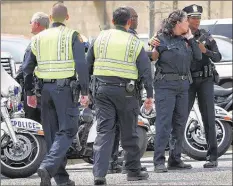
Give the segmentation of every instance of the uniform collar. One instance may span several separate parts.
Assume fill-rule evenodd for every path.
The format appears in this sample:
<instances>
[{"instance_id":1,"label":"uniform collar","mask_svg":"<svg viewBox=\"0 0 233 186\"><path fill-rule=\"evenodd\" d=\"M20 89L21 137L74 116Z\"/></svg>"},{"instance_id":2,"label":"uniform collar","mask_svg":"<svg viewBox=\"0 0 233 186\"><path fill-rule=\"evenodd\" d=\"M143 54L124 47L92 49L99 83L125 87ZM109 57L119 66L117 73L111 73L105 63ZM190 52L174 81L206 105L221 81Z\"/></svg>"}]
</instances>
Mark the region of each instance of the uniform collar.
<instances>
[{"instance_id":1,"label":"uniform collar","mask_svg":"<svg viewBox=\"0 0 233 186\"><path fill-rule=\"evenodd\" d=\"M53 23L52 23L51 27L54 27L65 26L65 24L59 22L55 22Z\"/></svg>"},{"instance_id":2,"label":"uniform collar","mask_svg":"<svg viewBox=\"0 0 233 186\"><path fill-rule=\"evenodd\" d=\"M114 27L118 30L122 30L121 31L127 32L127 31L123 26L117 25Z\"/></svg>"},{"instance_id":3,"label":"uniform collar","mask_svg":"<svg viewBox=\"0 0 233 186\"><path fill-rule=\"evenodd\" d=\"M132 29L129 29L128 32L133 34L136 35L137 35L137 34L136 30Z\"/></svg>"}]
</instances>

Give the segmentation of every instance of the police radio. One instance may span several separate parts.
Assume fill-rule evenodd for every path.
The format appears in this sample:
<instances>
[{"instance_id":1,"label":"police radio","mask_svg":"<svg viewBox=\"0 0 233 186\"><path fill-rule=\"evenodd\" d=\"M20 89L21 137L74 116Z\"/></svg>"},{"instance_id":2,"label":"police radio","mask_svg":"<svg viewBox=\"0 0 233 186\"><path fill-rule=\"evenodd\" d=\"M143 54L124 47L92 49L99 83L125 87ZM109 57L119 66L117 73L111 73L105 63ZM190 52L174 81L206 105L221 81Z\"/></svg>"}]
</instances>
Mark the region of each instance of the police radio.
<instances>
[{"instance_id":1,"label":"police radio","mask_svg":"<svg viewBox=\"0 0 233 186\"><path fill-rule=\"evenodd\" d=\"M133 92L135 88L135 82L136 81L132 80L130 82L126 84L126 91L129 92Z\"/></svg>"}]
</instances>

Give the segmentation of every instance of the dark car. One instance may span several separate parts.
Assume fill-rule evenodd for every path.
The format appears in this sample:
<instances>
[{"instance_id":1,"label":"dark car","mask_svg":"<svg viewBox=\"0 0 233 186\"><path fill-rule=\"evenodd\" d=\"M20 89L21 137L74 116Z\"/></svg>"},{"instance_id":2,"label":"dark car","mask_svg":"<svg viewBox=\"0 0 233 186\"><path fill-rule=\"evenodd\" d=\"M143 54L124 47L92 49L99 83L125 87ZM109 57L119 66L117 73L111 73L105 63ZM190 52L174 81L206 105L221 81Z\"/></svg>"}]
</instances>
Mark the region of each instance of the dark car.
<instances>
[{"instance_id":1,"label":"dark car","mask_svg":"<svg viewBox=\"0 0 233 186\"><path fill-rule=\"evenodd\" d=\"M20 35L19 35L1 34L1 51L3 52L7 52L11 54L12 58L15 62L15 67L16 67L15 71L17 71L18 70L20 65L22 64L25 52L25 51L31 40L30 39L30 38ZM1 58L1 62L2 64L2 60ZM5 65L6 67L6 64Z\"/></svg>"}]
</instances>

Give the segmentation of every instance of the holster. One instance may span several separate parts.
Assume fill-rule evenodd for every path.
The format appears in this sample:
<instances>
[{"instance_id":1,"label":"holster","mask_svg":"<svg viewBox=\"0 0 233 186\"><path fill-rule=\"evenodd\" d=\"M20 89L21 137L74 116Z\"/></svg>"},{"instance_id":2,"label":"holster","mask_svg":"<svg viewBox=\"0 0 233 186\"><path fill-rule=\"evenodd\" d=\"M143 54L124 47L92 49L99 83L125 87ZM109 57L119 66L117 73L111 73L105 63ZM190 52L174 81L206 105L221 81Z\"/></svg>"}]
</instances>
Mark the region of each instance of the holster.
<instances>
[{"instance_id":1,"label":"holster","mask_svg":"<svg viewBox=\"0 0 233 186\"><path fill-rule=\"evenodd\" d=\"M40 80L36 78L34 81L35 86L34 87L34 92L37 97L41 97L41 93L43 85L43 82Z\"/></svg>"},{"instance_id":2,"label":"holster","mask_svg":"<svg viewBox=\"0 0 233 186\"><path fill-rule=\"evenodd\" d=\"M136 91L136 95L137 99L141 101L141 92L143 89L143 85L142 81L138 80L137 79L135 87Z\"/></svg>"},{"instance_id":3,"label":"holster","mask_svg":"<svg viewBox=\"0 0 233 186\"><path fill-rule=\"evenodd\" d=\"M213 75L213 79L216 84L220 84L219 83L220 80L219 75L216 69L214 64L212 63L211 63Z\"/></svg>"},{"instance_id":4,"label":"holster","mask_svg":"<svg viewBox=\"0 0 233 186\"><path fill-rule=\"evenodd\" d=\"M98 82L97 78L93 75L91 77L90 85L90 89L92 93L92 97L95 98L96 92L98 88Z\"/></svg>"},{"instance_id":5,"label":"holster","mask_svg":"<svg viewBox=\"0 0 233 186\"><path fill-rule=\"evenodd\" d=\"M78 80L71 80L70 85L70 86L72 93L72 98L74 103L78 103L79 101L80 94L81 90L81 88L80 84Z\"/></svg>"}]
</instances>

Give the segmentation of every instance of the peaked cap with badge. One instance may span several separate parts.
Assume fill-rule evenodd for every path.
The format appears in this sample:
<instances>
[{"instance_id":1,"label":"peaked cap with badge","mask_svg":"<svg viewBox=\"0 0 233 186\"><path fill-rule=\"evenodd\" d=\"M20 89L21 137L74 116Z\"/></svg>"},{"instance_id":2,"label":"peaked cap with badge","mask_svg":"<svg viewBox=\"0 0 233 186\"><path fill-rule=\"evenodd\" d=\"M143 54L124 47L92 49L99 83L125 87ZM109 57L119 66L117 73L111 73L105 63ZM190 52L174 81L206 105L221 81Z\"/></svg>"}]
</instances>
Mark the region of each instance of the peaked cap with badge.
<instances>
[{"instance_id":1,"label":"peaked cap with badge","mask_svg":"<svg viewBox=\"0 0 233 186\"><path fill-rule=\"evenodd\" d=\"M201 18L201 17L203 10L202 6L197 5L195 4L187 6L184 8L183 7L183 11L184 11L186 12L188 16L193 17L197 17Z\"/></svg>"}]
</instances>

